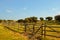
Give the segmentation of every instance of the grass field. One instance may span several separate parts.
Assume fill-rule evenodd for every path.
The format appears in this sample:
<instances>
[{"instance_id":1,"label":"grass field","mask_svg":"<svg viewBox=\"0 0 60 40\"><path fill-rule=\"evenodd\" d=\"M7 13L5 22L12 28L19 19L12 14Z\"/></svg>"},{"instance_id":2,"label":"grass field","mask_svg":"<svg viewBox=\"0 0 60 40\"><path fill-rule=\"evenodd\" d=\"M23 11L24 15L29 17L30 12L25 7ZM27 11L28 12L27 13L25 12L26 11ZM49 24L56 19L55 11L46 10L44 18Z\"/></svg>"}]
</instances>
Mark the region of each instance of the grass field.
<instances>
[{"instance_id":1,"label":"grass field","mask_svg":"<svg viewBox=\"0 0 60 40\"><path fill-rule=\"evenodd\" d=\"M22 34L17 33L19 32L22 33L23 33L25 29L24 30L25 26L23 25L18 24L14 23L16 24L10 24L6 26L8 27L16 31L18 32L16 32L14 32L9 29L6 28L2 25L0 25L0 40L30 40L27 38L29 38L28 34L27 36ZM33 33L33 25L27 25L27 33L30 34L31 34L32 31ZM52 37L50 36L46 36L46 39L41 39L44 40L60 40L60 38ZM54 32L52 32L46 31L46 34L56 36L60 36L60 33ZM55 27L59 26L60 27L60 25L55 24L57 23L47 22L47 26L48 25L52 26L50 27L55 26L53 27L57 26ZM35 28L35 33L39 27L40 27L42 22L37 22L39 23L34 26ZM60 31L60 28L52 28L55 29L53 30ZM35 35L36 37L40 35L39 34L41 30L36 34ZM52 29L47 27L46 30L50 30ZM4 24L6 25L6 23ZM33 40L32 38L31 40ZM43 21L43 23L44 23L44 22ZM18 27L19 27L19 28L18 29Z\"/></svg>"},{"instance_id":2,"label":"grass field","mask_svg":"<svg viewBox=\"0 0 60 40\"><path fill-rule=\"evenodd\" d=\"M0 26L0 40L27 40L28 38L27 37L22 35L22 34L17 33L7 29L2 26Z\"/></svg>"}]
</instances>

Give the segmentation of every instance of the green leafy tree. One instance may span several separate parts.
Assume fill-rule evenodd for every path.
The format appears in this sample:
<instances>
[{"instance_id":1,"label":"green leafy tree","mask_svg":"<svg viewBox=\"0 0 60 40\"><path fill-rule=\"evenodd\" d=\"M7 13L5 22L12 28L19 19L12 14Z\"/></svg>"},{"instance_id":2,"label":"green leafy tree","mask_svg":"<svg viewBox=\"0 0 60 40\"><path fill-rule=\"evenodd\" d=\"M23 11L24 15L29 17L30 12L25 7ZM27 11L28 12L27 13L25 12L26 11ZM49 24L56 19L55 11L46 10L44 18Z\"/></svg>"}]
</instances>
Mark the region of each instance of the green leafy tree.
<instances>
[{"instance_id":1,"label":"green leafy tree","mask_svg":"<svg viewBox=\"0 0 60 40\"><path fill-rule=\"evenodd\" d=\"M50 17L46 17L46 20L50 21L51 20L54 18Z\"/></svg>"},{"instance_id":2,"label":"green leafy tree","mask_svg":"<svg viewBox=\"0 0 60 40\"><path fill-rule=\"evenodd\" d=\"M30 18L25 18L24 23L29 23L30 22Z\"/></svg>"},{"instance_id":3,"label":"green leafy tree","mask_svg":"<svg viewBox=\"0 0 60 40\"><path fill-rule=\"evenodd\" d=\"M13 25L12 22L13 24L14 20L4 20L5 25L7 22L8 24L8 26Z\"/></svg>"},{"instance_id":4,"label":"green leafy tree","mask_svg":"<svg viewBox=\"0 0 60 40\"><path fill-rule=\"evenodd\" d=\"M55 22L59 24L60 24L60 15L56 15L55 18Z\"/></svg>"},{"instance_id":5,"label":"green leafy tree","mask_svg":"<svg viewBox=\"0 0 60 40\"><path fill-rule=\"evenodd\" d=\"M18 21L17 19L18 27L18 32L20 28L20 26L22 24L19 24L24 22L24 20L23 19L19 19Z\"/></svg>"},{"instance_id":6,"label":"green leafy tree","mask_svg":"<svg viewBox=\"0 0 60 40\"><path fill-rule=\"evenodd\" d=\"M45 19L42 17L40 17L40 20L43 21Z\"/></svg>"},{"instance_id":7,"label":"green leafy tree","mask_svg":"<svg viewBox=\"0 0 60 40\"><path fill-rule=\"evenodd\" d=\"M35 16L31 17L30 17L32 22L36 22L35 23L37 22L37 17L33 17Z\"/></svg>"},{"instance_id":8,"label":"green leafy tree","mask_svg":"<svg viewBox=\"0 0 60 40\"><path fill-rule=\"evenodd\" d=\"M23 23L25 21L22 19L17 20L18 23Z\"/></svg>"},{"instance_id":9,"label":"green leafy tree","mask_svg":"<svg viewBox=\"0 0 60 40\"><path fill-rule=\"evenodd\" d=\"M60 15L56 15L55 18L55 20L60 22Z\"/></svg>"},{"instance_id":10,"label":"green leafy tree","mask_svg":"<svg viewBox=\"0 0 60 40\"><path fill-rule=\"evenodd\" d=\"M10 23L14 21L15 20L7 20L8 23ZM3 21L6 22L6 20Z\"/></svg>"},{"instance_id":11,"label":"green leafy tree","mask_svg":"<svg viewBox=\"0 0 60 40\"><path fill-rule=\"evenodd\" d=\"M29 18L25 18L24 22L26 23L26 22L30 23L33 22L37 22L37 17L27 17Z\"/></svg>"},{"instance_id":12,"label":"green leafy tree","mask_svg":"<svg viewBox=\"0 0 60 40\"><path fill-rule=\"evenodd\" d=\"M3 20L0 20L0 24L2 21Z\"/></svg>"}]
</instances>

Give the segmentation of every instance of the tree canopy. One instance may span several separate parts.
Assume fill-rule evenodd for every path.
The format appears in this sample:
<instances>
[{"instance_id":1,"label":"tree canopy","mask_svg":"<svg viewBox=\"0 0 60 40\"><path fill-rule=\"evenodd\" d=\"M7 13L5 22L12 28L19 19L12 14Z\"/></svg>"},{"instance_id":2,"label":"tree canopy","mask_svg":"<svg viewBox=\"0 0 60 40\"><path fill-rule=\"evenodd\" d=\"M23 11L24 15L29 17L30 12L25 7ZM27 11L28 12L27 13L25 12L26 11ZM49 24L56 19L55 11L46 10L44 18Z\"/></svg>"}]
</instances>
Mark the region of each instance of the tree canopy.
<instances>
[{"instance_id":1,"label":"tree canopy","mask_svg":"<svg viewBox=\"0 0 60 40\"><path fill-rule=\"evenodd\" d=\"M56 15L55 18L55 20L60 22L60 15Z\"/></svg>"},{"instance_id":2,"label":"tree canopy","mask_svg":"<svg viewBox=\"0 0 60 40\"><path fill-rule=\"evenodd\" d=\"M40 17L40 20L43 21L45 19L42 17Z\"/></svg>"},{"instance_id":3,"label":"tree canopy","mask_svg":"<svg viewBox=\"0 0 60 40\"><path fill-rule=\"evenodd\" d=\"M50 21L51 20L54 18L50 17L46 17L46 20Z\"/></svg>"}]
</instances>

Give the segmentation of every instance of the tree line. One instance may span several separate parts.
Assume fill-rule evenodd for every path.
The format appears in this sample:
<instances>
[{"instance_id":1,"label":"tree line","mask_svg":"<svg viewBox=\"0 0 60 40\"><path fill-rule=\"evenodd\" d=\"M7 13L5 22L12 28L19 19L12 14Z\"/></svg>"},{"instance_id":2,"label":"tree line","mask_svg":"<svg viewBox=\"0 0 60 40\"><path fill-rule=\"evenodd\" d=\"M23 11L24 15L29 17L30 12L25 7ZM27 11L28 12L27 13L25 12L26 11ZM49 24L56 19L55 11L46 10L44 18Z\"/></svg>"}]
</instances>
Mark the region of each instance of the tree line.
<instances>
[{"instance_id":1,"label":"tree line","mask_svg":"<svg viewBox=\"0 0 60 40\"><path fill-rule=\"evenodd\" d=\"M25 20L21 19L17 20L17 22L20 22L18 23L22 22L27 23L25 22L29 23L34 22L36 23L38 20L38 18L34 16L35 17L30 17L23 19ZM49 21L53 20L53 17L49 16L47 17L45 17L45 19L42 17L39 18L40 21L44 21L45 20ZM56 15L55 17L54 15L54 19L56 22L60 22L60 15Z\"/></svg>"},{"instance_id":2,"label":"tree line","mask_svg":"<svg viewBox=\"0 0 60 40\"><path fill-rule=\"evenodd\" d=\"M35 22L39 21L38 19L37 17L33 16L34 17L28 17L24 19L20 19L15 22L22 23L37 23ZM49 21L53 20L53 17L49 16L44 19L43 17L41 17L39 18L41 22L42 21L46 20ZM60 22L60 15L56 15L55 17L54 15L54 19L56 22ZM1 20L0 18L0 24L2 21L6 22L6 21L10 22L14 20Z\"/></svg>"}]
</instances>

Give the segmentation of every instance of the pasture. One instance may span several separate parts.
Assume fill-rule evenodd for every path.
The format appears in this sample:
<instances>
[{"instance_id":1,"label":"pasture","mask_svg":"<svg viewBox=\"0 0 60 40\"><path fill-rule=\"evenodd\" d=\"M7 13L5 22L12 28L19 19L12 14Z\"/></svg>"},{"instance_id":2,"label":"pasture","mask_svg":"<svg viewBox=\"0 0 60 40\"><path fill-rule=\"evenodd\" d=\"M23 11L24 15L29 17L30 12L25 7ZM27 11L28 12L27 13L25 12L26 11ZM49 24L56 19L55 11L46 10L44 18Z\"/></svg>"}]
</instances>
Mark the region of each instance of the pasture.
<instances>
[{"instance_id":1,"label":"pasture","mask_svg":"<svg viewBox=\"0 0 60 40\"><path fill-rule=\"evenodd\" d=\"M60 27L60 25L55 24L54 25L51 21L49 25L49 23L44 26L41 28L42 24L42 22L39 22L35 24L36 23L27 23L27 25L22 23L16 23L10 22L12 23L4 23L0 24L0 40L41 40L39 39L44 40L59 40L60 38L60 28L57 27ZM46 28L45 30L43 29ZM44 22L43 23L44 25Z\"/></svg>"}]
</instances>

